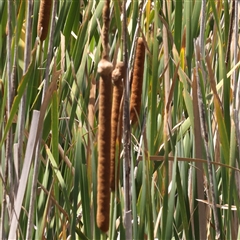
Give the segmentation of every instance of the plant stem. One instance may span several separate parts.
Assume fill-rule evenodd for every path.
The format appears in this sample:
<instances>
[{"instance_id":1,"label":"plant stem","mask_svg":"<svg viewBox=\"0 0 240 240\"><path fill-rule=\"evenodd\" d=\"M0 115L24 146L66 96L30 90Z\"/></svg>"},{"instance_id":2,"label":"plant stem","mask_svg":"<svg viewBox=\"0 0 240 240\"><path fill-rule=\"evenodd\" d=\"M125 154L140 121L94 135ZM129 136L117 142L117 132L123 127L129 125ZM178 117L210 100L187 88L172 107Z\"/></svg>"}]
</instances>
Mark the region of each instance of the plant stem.
<instances>
[{"instance_id":1,"label":"plant stem","mask_svg":"<svg viewBox=\"0 0 240 240\"><path fill-rule=\"evenodd\" d=\"M127 33L126 10L126 0L123 0L122 6L123 20L123 24L122 28L123 32L122 36L123 50L123 61L126 68L125 71L126 71L125 76L126 76L125 81L124 97L123 112L123 149L124 155L123 166L123 170L124 178L123 176L124 192L124 204L125 202L124 211L124 224L126 231L126 239L132 239L131 210L131 197L130 193L131 189L130 176L130 168L131 158L130 151L131 151L130 147L131 141L130 118L129 109L129 103L130 91L128 71L128 62L127 39Z\"/></svg>"},{"instance_id":2,"label":"plant stem","mask_svg":"<svg viewBox=\"0 0 240 240\"><path fill-rule=\"evenodd\" d=\"M225 63L227 67L229 61L230 55L231 45L232 39L233 29L234 23L235 7L235 2L237 1L233 0L232 3L232 8L230 22L229 30L228 35L228 40L226 52L225 59Z\"/></svg>"},{"instance_id":3,"label":"plant stem","mask_svg":"<svg viewBox=\"0 0 240 240\"><path fill-rule=\"evenodd\" d=\"M31 46L32 34L31 36L32 28L32 16L33 6L33 2L32 0L28 0L27 13L26 31L25 42L24 61L24 67L23 74L25 74L28 68L30 62L31 52ZM18 163L20 163L22 158L23 141L24 133L25 118L26 106L26 92L25 92L21 100L19 116L19 118L18 123L19 121L18 130Z\"/></svg>"},{"instance_id":4,"label":"plant stem","mask_svg":"<svg viewBox=\"0 0 240 240\"><path fill-rule=\"evenodd\" d=\"M205 31L206 19L205 21L206 15L206 0L202 0L201 12L201 16L200 31L200 51L203 59L205 55L204 48L204 35Z\"/></svg>"},{"instance_id":5,"label":"plant stem","mask_svg":"<svg viewBox=\"0 0 240 240\"><path fill-rule=\"evenodd\" d=\"M211 197L213 212L215 223L216 234L215 239L220 239L220 232L218 216L217 212L216 201L214 190L213 179L213 175L211 161L211 156L209 151L208 142L208 133L206 123L205 110L203 104L202 94L200 86L200 81L198 73L198 69L200 66L199 61L200 63L200 59L198 59L199 53L199 47L198 43L194 42L194 47L196 60L196 64L197 72L196 70L197 82L197 88L198 102L199 112L202 137L204 141L205 150L206 150L207 163L209 179L209 191L211 195Z\"/></svg>"},{"instance_id":6,"label":"plant stem","mask_svg":"<svg viewBox=\"0 0 240 240\"><path fill-rule=\"evenodd\" d=\"M3 195L1 215L0 232L0 238L5 240L5 236L4 223L6 221L5 217L6 211L6 203L7 191L6 187L8 179L8 173L12 158L12 149L11 151L12 145L12 132L11 127L10 129L7 136L6 145L6 156L4 166L4 170L3 174L4 174ZM8 16L7 27L8 31L7 38L7 73L8 77L7 82L7 112L7 119L9 118L12 101L12 97L11 66L11 43L12 39L11 22L12 13L11 9L12 5L12 1L8 0L7 3L8 4L7 8ZM11 180L9 184L11 188L11 184L12 186Z\"/></svg>"},{"instance_id":7,"label":"plant stem","mask_svg":"<svg viewBox=\"0 0 240 240\"><path fill-rule=\"evenodd\" d=\"M234 30L234 65L236 65L238 61L238 30L239 26L238 21L239 21L238 14L238 1L235 6ZM237 98L237 97L239 90L239 86L237 80L237 72L236 68L233 72L233 90L234 94L233 99L234 97L233 102L234 108L239 109L239 98ZM240 127L236 125L236 128L238 128Z\"/></svg>"},{"instance_id":8,"label":"plant stem","mask_svg":"<svg viewBox=\"0 0 240 240\"><path fill-rule=\"evenodd\" d=\"M31 190L31 196L29 210L29 215L27 227L27 239L32 239L33 222L34 216L34 211L36 195L37 183L39 168L40 165L39 156L41 148L42 130L42 128L39 133L38 143L37 143L35 155L34 169L32 185ZM54 36L55 24L55 16L58 2L59 1L55 0L53 5L51 21L50 36L48 51L49 52L45 74L45 82L44 89L42 97L42 103L43 103L46 93L45 95L48 84L48 80L49 72L50 61L52 58L53 40Z\"/></svg>"}]
</instances>

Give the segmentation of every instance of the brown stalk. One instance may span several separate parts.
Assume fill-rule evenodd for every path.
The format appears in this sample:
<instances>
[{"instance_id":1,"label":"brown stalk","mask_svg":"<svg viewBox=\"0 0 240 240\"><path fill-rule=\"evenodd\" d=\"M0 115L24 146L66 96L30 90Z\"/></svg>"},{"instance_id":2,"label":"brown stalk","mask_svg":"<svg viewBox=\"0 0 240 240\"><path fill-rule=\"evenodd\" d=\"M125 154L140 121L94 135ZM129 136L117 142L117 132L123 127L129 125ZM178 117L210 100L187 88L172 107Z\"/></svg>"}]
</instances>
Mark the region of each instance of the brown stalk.
<instances>
[{"instance_id":1,"label":"brown stalk","mask_svg":"<svg viewBox=\"0 0 240 240\"><path fill-rule=\"evenodd\" d=\"M130 95L129 77L128 60L127 35L127 21L126 4L126 0L122 0L122 39L123 57L123 61L125 65L125 83L124 87L123 108L123 172L124 178L123 176L124 199L124 213L123 222L125 229L125 239L132 239L132 225L131 196L131 141L130 117L129 103Z\"/></svg>"},{"instance_id":2,"label":"brown stalk","mask_svg":"<svg viewBox=\"0 0 240 240\"><path fill-rule=\"evenodd\" d=\"M143 39L139 36L137 43L136 53L135 58L133 72L132 88L131 92L130 105L130 121L131 119L133 124L137 122L138 117L140 113L141 103L142 88L143 76L144 69L145 51L145 47Z\"/></svg>"},{"instance_id":3,"label":"brown stalk","mask_svg":"<svg viewBox=\"0 0 240 240\"><path fill-rule=\"evenodd\" d=\"M120 63L117 63L116 67L112 74L112 78L114 86L113 89L113 101L112 106L111 127L111 150L110 171L110 187L112 191L115 191L115 154L117 135L119 121L120 107L120 105L123 93L123 84L122 79L124 79L124 74L125 70L124 63L122 62L118 62Z\"/></svg>"},{"instance_id":4,"label":"brown stalk","mask_svg":"<svg viewBox=\"0 0 240 240\"><path fill-rule=\"evenodd\" d=\"M41 41L44 41L46 38L48 33L48 29L49 25L51 12L52 4L53 1L51 0L41 0L39 12L38 25L38 36L39 36Z\"/></svg>"}]
</instances>

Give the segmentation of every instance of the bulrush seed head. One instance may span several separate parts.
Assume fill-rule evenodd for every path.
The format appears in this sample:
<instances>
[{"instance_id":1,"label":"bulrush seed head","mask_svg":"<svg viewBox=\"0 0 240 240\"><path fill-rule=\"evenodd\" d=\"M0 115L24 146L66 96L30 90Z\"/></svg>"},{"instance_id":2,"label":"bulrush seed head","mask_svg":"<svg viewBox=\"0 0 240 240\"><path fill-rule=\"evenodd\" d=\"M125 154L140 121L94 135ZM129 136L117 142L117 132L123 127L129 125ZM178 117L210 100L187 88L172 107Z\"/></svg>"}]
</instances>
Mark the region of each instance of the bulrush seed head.
<instances>
[{"instance_id":1,"label":"bulrush seed head","mask_svg":"<svg viewBox=\"0 0 240 240\"><path fill-rule=\"evenodd\" d=\"M46 39L48 32L49 25L51 13L52 4L52 0L41 0L39 12L38 23L38 36L40 36L40 40L43 41Z\"/></svg>"},{"instance_id":2,"label":"bulrush seed head","mask_svg":"<svg viewBox=\"0 0 240 240\"><path fill-rule=\"evenodd\" d=\"M137 120L137 115L138 117L140 113L141 103L142 90L143 76L144 69L145 53L145 48L143 40L141 37L139 37L137 43L136 53L134 62L133 73L132 87L131 91L130 108L130 120L131 118L133 125Z\"/></svg>"},{"instance_id":3,"label":"bulrush seed head","mask_svg":"<svg viewBox=\"0 0 240 240\"><path fill-rule=\"evenodd\" d=\"M111 128L111 152L110 173L110 187L112 191L115 191L115 184L116 180L115 173L116 173L115 166L116 166L115 161L115 154L117 134L118 128L118 124L121 124L121 121L119 121L119 116L121 120L120 111L120 105L122 97L123 91L123 82L125 71L124 63L122 62L118 62L120 63L117 63L116 67L112 73L112 80L114 85L113 90L113 100L112 107ZM119 169L116 170L119 171Z\"/></svg>"}]
</instances>

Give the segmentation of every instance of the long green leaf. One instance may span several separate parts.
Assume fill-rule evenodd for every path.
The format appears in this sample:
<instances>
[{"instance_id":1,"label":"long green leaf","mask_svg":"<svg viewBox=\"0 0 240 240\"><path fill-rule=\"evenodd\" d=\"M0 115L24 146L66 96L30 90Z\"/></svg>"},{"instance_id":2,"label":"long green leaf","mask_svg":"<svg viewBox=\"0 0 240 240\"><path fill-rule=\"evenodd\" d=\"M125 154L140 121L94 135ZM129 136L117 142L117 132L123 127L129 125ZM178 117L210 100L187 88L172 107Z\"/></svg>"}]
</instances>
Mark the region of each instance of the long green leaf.
<instances>
[{"instance_id":1,"label":"long green leaf","mask_svg":"<svg viewBox=\"0 0 240 240\"><path fill-rule=\"evenodd\" d=\"M46 145L46 151L52 166L54 172L60 186L61 186L65 200L65 203L66 209L70 217L70 209L71 209L69 201L69 196L67 192L67 185L59 169L59 167L56 162L49 148Z\"/></svg>"},{"instance_id":2,"label":"long green leaf","mask_svg":"<svg viewBox=\"0 0 240 240\"><path fill-rule=\"evenodd\" d=\"M32 52L32 60L27 70L25 75L23 76L19 85L17 89L17 94L14 99L13 102L9 117L4 132L3 137L0 143L0 147L1 147L3 143L12 124L14 117L17 112L21 99L25 91L27 85L29 81L34 80L33 78L32 80L32 74L34 69L36 56L37 44L36 44L34 49Z\"/></svg>"}]
</instances>

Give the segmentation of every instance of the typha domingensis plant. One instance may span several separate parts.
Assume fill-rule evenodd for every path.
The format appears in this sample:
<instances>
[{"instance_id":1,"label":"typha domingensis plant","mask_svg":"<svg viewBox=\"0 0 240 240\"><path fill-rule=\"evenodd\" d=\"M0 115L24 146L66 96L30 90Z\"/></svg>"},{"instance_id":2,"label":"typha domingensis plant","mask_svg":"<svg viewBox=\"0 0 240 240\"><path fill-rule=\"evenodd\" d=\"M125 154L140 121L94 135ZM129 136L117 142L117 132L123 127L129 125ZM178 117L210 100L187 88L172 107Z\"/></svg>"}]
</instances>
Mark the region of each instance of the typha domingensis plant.
<instances>
[{"instance_id":1,"label":"typha domingensis plant","mask_svg":"<svg viewBox=\"0 0 240 240\"><path fill-rule=\"evenodd\" d=\"M107 232L109 228L110 202L110 158L111 136L111 108L112 90L111 75L113 66L111 62L109 62L108 32L109 26L110 1L109 0L105 2L102 14L103 18L102 40L103 50L102 58L98 65L98 73L100 74L99 91L99 116L98 139L98 173L97 196L97 214L96 218L97 222L97 225L102 232Z\"/></svg>"},{"instance_id":2,"label":"typha domingensis plant","mask_svg":"<svg viewBox=\"0 0 240 240\"><path fill-rule=\"evenodd\" d=\"M103 58L98 65L98 72L100 73L99 94L99 116L98 139L98 177L97 200L97 224L100 229L104 232L108 231L109 226L110 196L110 156L111 134L111 96L111 86L112 88L111 78L112 64Z\"/></svg>"},{"instance_id":3,"label":"typha domingensis plant","mask_svg":"<svg viewBox=\"0 0 240 240\"><path fill-rule=\"evenodd\" d=\"M51 13L52 5L52 0L41 0L40 5L38 20L38 36L39 36L41 41L44 41L46 39L48 32L49 25Z\"/></svg>"},{"instance_id":4,"label":"typha domingensis plant","mask_svg":"<svg viewBox=\"0 0 240 240\"><path fill-rule=\"evenodd\" d=\"M102 58L107 59L108 61L109 55L109 43L108 36L109 30L110 16L109 18L110 12L110 0L105 0L105 2L102 13L103 19L103 27L101 36L102 38L102 43L103 49Z\"/></svg>"},{"instance_id":5,"label":"typha domingensis plant","mask_svg":"<svg viewBox=\"0 0 240 240\"><path fill-rule=\"evenodd\" d=\"M120 105L123 93L123 86L125 70L123 62L119 62L112 73L113 89L113 100L112 105L111 126L111 150L110 171L110 187L112 191L115 191L115 181L116 177L115 176L116 171L115 168L115 156L116 142L118 134L118 125L122 123L121 122Z\"/></svg>"},{"instance_id":6,"label":"typha domingensis plant","mask_svg":"<svg viewBox=\"0 0 240 240\"><path fill-rule=\"evenodd\" d=\"M137 43L136 52L133 69L132 85L131 89L130 108L130 120L131 120L133 124L137 122L138 117L140 113L141 103L142 90L143 76L144 68L145 52L145 48L143 39L139 36Z\"/></svg>"}]
</instances>

